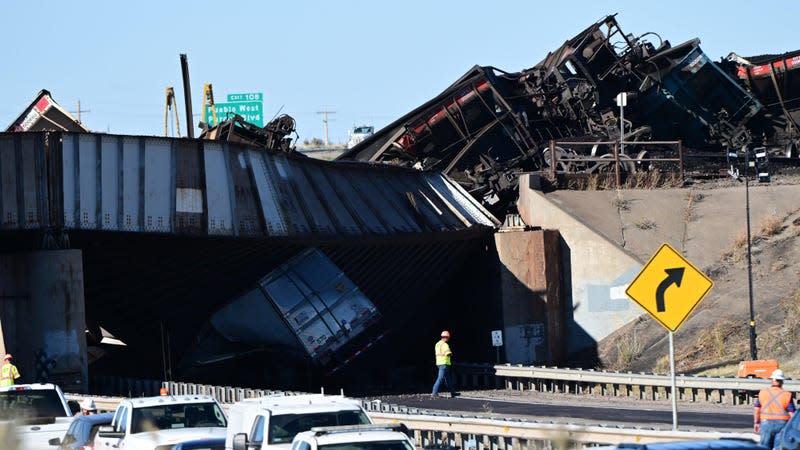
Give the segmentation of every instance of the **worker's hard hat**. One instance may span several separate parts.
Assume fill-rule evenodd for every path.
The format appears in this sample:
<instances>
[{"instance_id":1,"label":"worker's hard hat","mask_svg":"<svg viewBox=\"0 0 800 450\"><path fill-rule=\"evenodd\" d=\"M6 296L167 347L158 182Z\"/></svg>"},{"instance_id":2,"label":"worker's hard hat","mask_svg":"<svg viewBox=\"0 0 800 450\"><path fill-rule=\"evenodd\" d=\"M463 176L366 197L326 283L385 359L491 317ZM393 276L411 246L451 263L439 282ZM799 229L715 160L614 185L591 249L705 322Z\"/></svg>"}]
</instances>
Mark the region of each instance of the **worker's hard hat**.
<instances>
[{"instance_id":1,"label":"worker's hard hat","mask_svg":"<svg viewBox=\"0 0 800 450\"><path fill-rule=\"evenodd\" d=\"M92 411L97 409L95 403L92 399L84 399L81 403L81 409L88 410Z\"/></svg>"},{"instance_id":2,"label":"worker's hard hat","mask_svg":"<svg viewBox=\"0 0 800 450\"><path fill-rule=\"evenodd\" d=\"M4 359L5 360L9 360L13 358L11 354L5 354Z\"/></svg>"},{"instance_id":3,"label":"worker's hard hat","mask_svg":"<svg viewBox=\"0 0 800 450\"><path fill-rule=\"evenodd\" d=\"M772 380L784 380L784 374L782 370L781 369L777 369L772 372L772 373L770 377Z\"/></svg>"},{"instance_id":4,"label":"worker's hard hat","mask_svg":"<svg viewBox=\"0 0 800 450\"><path fill-rule=\"evenodd\" d=\"M450 335L449 331L445 330L441 332L441 337L450 337Z\"/></svg>"},{"instance_id":5,"label":"worker's hard hat","mask_svg":"<svg viewBox=\"0 0 800 450\"><path fill-rule=\"evenodd\" d=\"M163 396L168 395L168 389L165 387L161 387L160 390L160 395Z\"/></svg>"}]
</instances>

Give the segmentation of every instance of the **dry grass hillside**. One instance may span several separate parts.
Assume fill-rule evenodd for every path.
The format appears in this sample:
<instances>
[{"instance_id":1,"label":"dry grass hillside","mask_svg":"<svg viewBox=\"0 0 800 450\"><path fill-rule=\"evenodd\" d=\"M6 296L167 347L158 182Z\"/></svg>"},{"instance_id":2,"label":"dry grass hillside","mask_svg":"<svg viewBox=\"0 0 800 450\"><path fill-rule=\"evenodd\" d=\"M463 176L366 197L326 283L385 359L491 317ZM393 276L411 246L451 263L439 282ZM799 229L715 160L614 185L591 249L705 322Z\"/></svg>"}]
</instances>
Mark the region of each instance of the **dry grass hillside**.
<instances>
[{"instance_id":1,"label":"dry grass hillside","mask_svg":"<svg viewBox=\"0 0 800 450\"><path fill-rule=\"evenodd\" d=\"M800 319L800 242L800 214L796 213L784 218L772 217L758 226L754 233L752 249L754 306L756 318L758 358L778 359L783 368L796 378L800 373L800 334L796 331ZM737 361L749 358L749 310L746 249L746 234L733 240L729 249L723 251L718 262L704 270L715 281L714 294L705 299L675 334L676 371L686 373L715 369L714 375L729 375L735 373ZM648 316L645 315L603 340L599 346L599 352L606 367L621 370L668 372L667 333L663 327Z\"/></svg>"},{"instance_id":2,"label":"dry grass hillside","mask_svg":"<svg viewBox=\"0 0 800 450\"><path fill-rule=\"evenodd\" d=\"M737 361L749 358L749 313L744 195L741 185L724 181L677 189L569 192L553 192L553 199L645 262L661 242L669 242L715 281L714 288L675 334L676 372L694 373L712 370L714 375L729 375L735 373ZM800 377L800 333L796 330L800 316L800 185L784 180L767 185L750 186L753 286L759 358L775 358L792 377ZM645 314L598 343L599 358L606 369L668 373L668 333L660 324Z\"/></svg>"}]
</instances>

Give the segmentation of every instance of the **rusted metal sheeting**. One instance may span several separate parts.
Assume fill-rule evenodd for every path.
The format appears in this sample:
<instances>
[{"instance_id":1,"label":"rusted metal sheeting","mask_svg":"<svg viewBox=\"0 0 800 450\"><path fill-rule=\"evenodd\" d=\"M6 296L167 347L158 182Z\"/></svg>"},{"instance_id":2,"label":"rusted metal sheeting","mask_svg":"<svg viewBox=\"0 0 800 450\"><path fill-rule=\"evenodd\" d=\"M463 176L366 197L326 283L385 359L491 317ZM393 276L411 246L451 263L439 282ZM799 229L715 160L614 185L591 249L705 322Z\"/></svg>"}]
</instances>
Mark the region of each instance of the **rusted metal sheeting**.
<instances>
[{"instance_id":1,"label":"rusted metal sheeting","mask_svg":"<svg viewBox=\"0 0 800 450\"><path fill-rule=\"evenodd\" d=\"M56 154L60 154L61 172L60 190L63 194L63 224L66 229L145 232L223 236L308 237L363 236L455 231L498 226L498 221L459 186L441 174L366 164L334 163L269 152L234 143L165 138L63 133Z\"/></svg>"},{"instance_id":2,"label":"rusted metal sheeting","mask_svg":"<svg viewBox=\"0 0 800 450\"><path fill-rule=\"evenodd\" d=\"M49 225L49 200L44 152L46 136L42 133L0 133L0 230L21 230L42 228Z\"/></svg>"}]
</instances>

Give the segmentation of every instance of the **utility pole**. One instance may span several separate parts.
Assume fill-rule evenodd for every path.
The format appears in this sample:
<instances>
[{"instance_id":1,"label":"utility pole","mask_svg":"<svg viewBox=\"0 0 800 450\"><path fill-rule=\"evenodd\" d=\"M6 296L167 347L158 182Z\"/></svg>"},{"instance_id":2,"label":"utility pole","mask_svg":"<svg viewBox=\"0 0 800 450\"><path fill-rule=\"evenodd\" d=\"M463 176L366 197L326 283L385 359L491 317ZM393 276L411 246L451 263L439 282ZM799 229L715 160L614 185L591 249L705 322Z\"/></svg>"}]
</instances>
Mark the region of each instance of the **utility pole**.
<instances>
[{"instance_id":1,"label":"utility pole","mask_svg":"<svg viewBox=\"0 0 800 450\"><path fill-rule=\"evenodd\" d=\"M328 111L326 106L323 111L318 111L317 114L322 114L323 116L324 129L325 137L325 146L330 145L329 139L328 126L328 115L337 113L335 112L337 111Z\"/></svg>"},{"instance_id":2,"label":"utility pole","mask_svg":"<svg viewBox=\"0 0 800 450\"><path fill-rule=\"evenodd\" d=\"M77 121L78 123L82 123L81 116L82 111L87 113L92 111L90 110L82 110L81 108L81 104L80 100L77 100L77 110L75 111L68 111L71 113L76 113L77 115Z\"/></svg>"}]
</instances>

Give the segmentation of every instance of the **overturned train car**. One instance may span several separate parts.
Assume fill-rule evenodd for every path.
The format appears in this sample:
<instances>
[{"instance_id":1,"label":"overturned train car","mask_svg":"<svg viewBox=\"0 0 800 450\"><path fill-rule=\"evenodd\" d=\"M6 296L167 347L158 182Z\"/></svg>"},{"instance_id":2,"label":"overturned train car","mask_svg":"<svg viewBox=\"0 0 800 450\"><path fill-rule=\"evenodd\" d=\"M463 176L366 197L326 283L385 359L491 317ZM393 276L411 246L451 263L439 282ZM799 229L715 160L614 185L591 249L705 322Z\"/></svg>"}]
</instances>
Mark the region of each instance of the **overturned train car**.
<instances>
[{"instance_id":1,"label":"overturned train car","mask_svg":"<svg viewBox=\"0 0 800 450\"><path fill-rule=\"evenodd\" d=\"M706 57L696 39L674 46L652 32L637 38L622 32L614 16L609 16L584 30L532 68L512 73L488 66L475 66L438 96L397 120L342 155L340 159L382 162L444 172L463 186L486 206L497 212L503 212L515 195L517 176L520 172L542 170L550 165L550 154L544 150L552 139L560 142L560 150L575 158L609 156L609 145L597 145L574 149L563 143L583 141L594 142L625 141L629 163L623 169L631 170L645 169L653 166L634 163L645 154L634 143L642 141L682 141L683 145L701 152L718 151L725 145L737 147L756 141L796 139L796 135L775 133L774 118L748 85L737 81L735 74ZM587 158L563 169L576 172L597 170L599 164ZM624 92L630 100L624 112L623 133L620 137L620 116L615 97Z\"/></svg>"},{"instance_id":2,"label":"overturned train car","mask_svg":"<svg viewBox=\"0 0 800 450\"><path fill-rule=\"evenodd\" d=\"M765 110L763 117L765 128L763 144L770 147L771 153L792 158L798 157L798 147L800 147L800 89L800 49L786 54L743 57L732 53L722 63L729 73L734 74L741 84L764 104Z\"/></svg>"}]
</instances>

